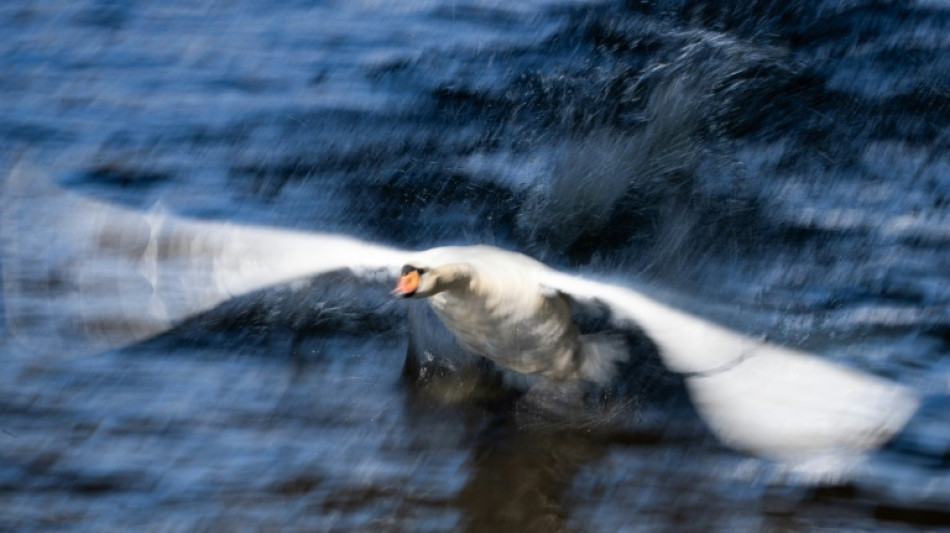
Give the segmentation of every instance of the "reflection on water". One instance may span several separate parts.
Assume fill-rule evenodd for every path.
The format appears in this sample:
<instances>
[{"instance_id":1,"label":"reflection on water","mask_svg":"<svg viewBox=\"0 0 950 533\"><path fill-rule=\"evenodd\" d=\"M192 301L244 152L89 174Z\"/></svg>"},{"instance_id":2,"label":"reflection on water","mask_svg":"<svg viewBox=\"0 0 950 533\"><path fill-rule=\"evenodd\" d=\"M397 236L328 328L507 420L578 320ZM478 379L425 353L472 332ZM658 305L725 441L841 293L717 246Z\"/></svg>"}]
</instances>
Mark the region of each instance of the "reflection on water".
<instances>
[{"instance_id":1,"label":"reflection on water","mask_svg":"<svg viewBox=\"0 0 950 533\"><path fill-rule=\"evenodd\" d=\"M573 480L580 469L603 453L603 446L585 435L569 431L515 431L510 428L500 428L495 433L493 441L477 449L470 460L471 468L469 479L454 501L464 512L466 531L559 531L565 528L571 513L569 493Z\"/></svg>"}]
</instances>

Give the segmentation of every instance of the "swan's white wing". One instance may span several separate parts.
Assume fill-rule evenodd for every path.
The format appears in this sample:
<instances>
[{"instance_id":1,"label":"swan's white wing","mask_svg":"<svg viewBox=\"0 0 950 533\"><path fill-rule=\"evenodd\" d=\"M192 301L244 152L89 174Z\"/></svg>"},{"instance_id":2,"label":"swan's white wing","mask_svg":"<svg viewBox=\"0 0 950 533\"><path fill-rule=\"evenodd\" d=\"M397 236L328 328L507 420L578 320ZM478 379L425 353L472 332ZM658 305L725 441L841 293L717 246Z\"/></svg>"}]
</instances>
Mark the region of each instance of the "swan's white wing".
<instances>
[{"instance_id":1,"label":"swan's white wing","mask_svg":"<svg viewBox=\"0 0 950 533\"><path fill-rule=\"evenodd\" d=\"M394 276L407 254L400 251L338 235L307 233L178 218L157 208L145 213L124 209L69 193L20 167L7 176L0 220L4 305L7 322L14 335L30 347L76 353L138 341L166 330L184 318L205 311L230 298L276 284L346 268L365 276Z\"/></svg>"},{"instance_id":2,"label":"swan's white wing","mask_svg":"<svg viewBox=\"0 0 950 533\"><path fill-rule=\"evenodd\" d=\"M813 355L757 340L672 308L629 288L589 280L544 269L539 275L543 285L581 300L595 300L609 306L619 319L633 320L657 345L662 359L670 369L684 374L691 397L701 415L718 438L730 446L762 455L786 459L817 454L861 451L879 446L901 429L916 410L920 400L910 391L901 385L837 365Z\"/></svg>"}]
</instances>

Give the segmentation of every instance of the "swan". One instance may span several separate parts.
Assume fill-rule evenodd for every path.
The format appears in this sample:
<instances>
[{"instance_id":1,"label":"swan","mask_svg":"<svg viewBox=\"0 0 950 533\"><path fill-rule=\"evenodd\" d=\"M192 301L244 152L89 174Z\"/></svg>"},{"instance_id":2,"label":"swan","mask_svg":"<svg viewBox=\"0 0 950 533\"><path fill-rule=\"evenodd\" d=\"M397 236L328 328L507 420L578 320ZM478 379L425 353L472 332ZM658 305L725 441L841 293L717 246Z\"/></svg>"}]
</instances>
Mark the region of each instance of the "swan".
<instances>
[{"instance_id":1,"label":"swan","mask_svg":"<svg viewBox=\"0 0 950 533\"><path fill-rule=\"evenodd\" d=\"M619 359L637 355L598 343L580 334L570 315L572 304L591 303L609 308L613 326L623 331L633 324L653 341L666 368L683 375L691 401L713 434L725 445L757 455L784 458L833 453L859 453L879 447L900 431L916 411L921 398L904 385L834 363L816 355L741 334L658 301L626 283L560 272L522 254L485 245L442 247L416 253L344 236L186 219L156 208L145 214L70 194L31 173L29 168L17 167L8 177L0 211L4 307L10 333L24 345L46 346L59 353L78 350L78 339L85 336L95 350L146 339L236 296L342 269L356 278L383 285L396 280L395 297L426 299L449 331L468 349L513 370L556 380L606 380Z\"/></svg>"}]
</instances>

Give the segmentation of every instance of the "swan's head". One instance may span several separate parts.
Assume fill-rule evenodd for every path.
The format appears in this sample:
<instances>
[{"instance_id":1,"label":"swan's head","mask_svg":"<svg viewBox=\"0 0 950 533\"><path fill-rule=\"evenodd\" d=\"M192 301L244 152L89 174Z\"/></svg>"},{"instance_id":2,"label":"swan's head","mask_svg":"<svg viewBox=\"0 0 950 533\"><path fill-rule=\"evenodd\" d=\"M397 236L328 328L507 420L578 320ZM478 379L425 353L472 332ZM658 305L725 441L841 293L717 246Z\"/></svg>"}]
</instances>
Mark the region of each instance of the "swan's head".
<instances>
[{"instance_id":1,"label":"swan's head","mask_svg":"<svg viewBox=\"0 0 950 533\"><path fill-rule=\"evenodd\" d=\"M426 298L447 290L464 290L472 275L471 266L461 262L444 264L433 267L421 262L415 261L404 266L396 287L392 292L394 296L402 298Z\"/></svg>"},{"instance_id":2,"label":"swan's head","mask_svg":"<svg viewBox=\"0 0 950 533\"><path fill-rule=\"evenodd\" d=\"M412 264L407 264L403 268L396 287L392 292L393 295L400 298L422 298L430 296L441 291L437 290L439 278L438 271L424 266Z\"/></svg>"}]
</instances>

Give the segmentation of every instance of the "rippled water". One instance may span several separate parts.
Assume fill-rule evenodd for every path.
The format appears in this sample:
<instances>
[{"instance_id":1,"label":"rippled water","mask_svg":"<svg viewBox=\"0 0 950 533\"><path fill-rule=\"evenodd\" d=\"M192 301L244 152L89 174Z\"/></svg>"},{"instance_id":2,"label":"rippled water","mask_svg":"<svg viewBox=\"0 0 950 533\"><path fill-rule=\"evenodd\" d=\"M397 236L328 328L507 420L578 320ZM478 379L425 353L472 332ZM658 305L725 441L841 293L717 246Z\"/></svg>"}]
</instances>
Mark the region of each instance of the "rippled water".
<instances>
[{"instance_id":1,"label":"rippled water","mask_svg":"<svg viewBox=\"0 0 950 533\"><path fill-rule=\"evenodd\" d=\"M0 344L0 529L511 531L796 530L930 530L950 527L950 364L950 229L950 6L943 2L523 2L121 2L85 0L65 3L21 2L0 6L0 162L5 170L4 331ZM665 300L736 329L897 381L932 399L897 442L849 473L817 479L716 443L696 417L674 375L649 364L639 369L641 389L629 397L643 416L636 425L550 420L517 398L502 378L481 379L407 359L409 326L430 327L421 311L391 302L381 282L353 283L335 274L252 293L132 345L97 346L56 313L77 299L55 283L29 284L30 261L57 262L78 226L112 221L115 208L127 213L163 212L204 220L337 234L399 248L483 242L521 250L562 269L604 275L650 288ZM81 198L80 204L9 193L15 175ZM131 304L109 292L99 302L124 329ZM61 266L71 272L113 268L103 254ZM22 307L20 286L47 298L43 307ZM49 245L41 259L26 242Z\"/></svg>"}]
</instances>

